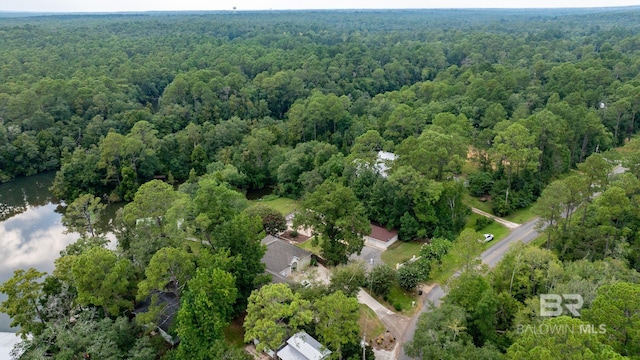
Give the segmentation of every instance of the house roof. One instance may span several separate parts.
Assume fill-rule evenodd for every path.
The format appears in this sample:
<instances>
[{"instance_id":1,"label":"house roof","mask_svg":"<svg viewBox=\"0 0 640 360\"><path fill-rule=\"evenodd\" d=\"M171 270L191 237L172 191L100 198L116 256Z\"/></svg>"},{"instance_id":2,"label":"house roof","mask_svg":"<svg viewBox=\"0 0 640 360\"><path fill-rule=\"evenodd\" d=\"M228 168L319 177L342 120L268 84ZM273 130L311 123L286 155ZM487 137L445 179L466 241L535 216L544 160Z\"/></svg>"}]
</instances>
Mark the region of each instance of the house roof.
<instances>
[{"instance_id":1,"label":"house roof","mask_svg":"<svg viewBox=\"0 0 640 360\"><path fill-rule=\"evenodd\" d=\"M155 305L161 306L161 309L158 320L158 327L167 333L174 322L180 306L179 298L172 292L162 291L154 291L153 294L137 304L133 311L134 314L138 314L148 312L151 305L155 301Z\"/></svg>"},{"instance_id":2,"label":"house roof","mask_svg":"<svg viewBox=\"0 0 640 360\"><path fill-rule=\"evenodd\" d=\"M368 236L372 238L383 242L387 242L391 240L396 236L397 236L397 231L393 230L390 231L383 227L373 224L371 224L371 232Z\"/></svg>"},{"instance_id":3,"label":"house roof","mask_svg":"<svg viewBox=\"0 0 640 360\"><path fill-rule=\"evenodd\" d=\"M283 360L320 360L324 359L330 355L331 351L326 348L316 340L305 332L299 332L287 340L287 345L277 353L278 357Z\"/></svg>"},{"instance_id":4,"label":"house roof","mask_svg":"<svg viewBox=\"0 0 640 360\"><path fill-rule=\"evenodd\" d=\"M302 259L311 255L311 253L277 238L271 235L267 235L261 242L267 246L266 252L262 259L262 261L266 266L268 272L277 274L289 267L295 257Z\"/></svg>"}]
</instances>

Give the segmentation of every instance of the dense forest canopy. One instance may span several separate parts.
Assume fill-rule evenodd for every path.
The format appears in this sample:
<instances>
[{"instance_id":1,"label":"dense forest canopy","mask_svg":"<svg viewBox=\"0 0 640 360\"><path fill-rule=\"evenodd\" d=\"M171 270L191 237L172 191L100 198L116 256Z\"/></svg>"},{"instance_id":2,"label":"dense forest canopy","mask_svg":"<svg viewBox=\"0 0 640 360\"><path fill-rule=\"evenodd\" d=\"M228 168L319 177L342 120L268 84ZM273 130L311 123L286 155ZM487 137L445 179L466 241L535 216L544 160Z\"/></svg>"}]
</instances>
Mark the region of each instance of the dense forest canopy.
<instances>
[{"instance_id":1,"label":"dense forest canopy","mask_svg":"<svg viewBox=\"0 0 640 360\"><path fill-rule=\"evenodd\" d=\"M531 323L528 304L542 291L560 290L579 274L591 283L605 283L632 299L638 288L615 280L637 282L640 225L634 212L640 199L636 132L640 118L640 8L565 10L425 10L148 13L3 17L0 27L0 181L56 170L53 193L69 204L62 222L83 237L63 251L51 276L33 270L19 270L0 290L9 297L0 306L31 340L22 343L26 358L83 356L87 351L101 358L245 359L247 355L226 343L223 334L232 319L245 315L245 340L262 337L274 346L300 328L324 340L338 357L360 356L354 295L365 280L353 284L339 279L365 278L364 269L341 268L329 288L292 289L284 285L265 285L262 236L287 227L281 213L249 206L242 192L268 188L280 196L303 200L293 224L314 228L321 254L330 265L344 263L362 247L371 222L398 230L401 241L431 239L432 246L421 248L422 260L397 272L384 264L366 275L374 293L386 297L394 280L409 291L429 276L429 270L453 256L466 259L465 272L435 317L469 325L460 338L443 327L439 343L417 337L408 350L421 357L451 345L450 357L519 357L536 345L534 340L513 333L514 325ZM493 212L502 217L539 199L534 211L548 223L546 249L516 251L487 277L475 272L481 234L465 228L468 195L490 201ZM95 226L106 202L127 202L113 223L119 247L111 251ZM181 305L169 334L181 337L180 347L146 335L163 320L172 303ZM637 344L603 338L587 351L629 355L637 353ZM618 159L630 171L617 177L609 177ZM342 326L328 326L329 314L340 314ZM606 291L592 293L591 302L606 302ZM555 354L564 353L563 345L546 338ZM600 280L588 276L602 268L612 270ZM605 151L626 145L617 157ZM603 318L592 307L589 320ZM264 313L277 318L266 325ZM148 311L133 313L144 303ZM505 316L492 321L499 310Z\"/></svg>"}]
</instances>

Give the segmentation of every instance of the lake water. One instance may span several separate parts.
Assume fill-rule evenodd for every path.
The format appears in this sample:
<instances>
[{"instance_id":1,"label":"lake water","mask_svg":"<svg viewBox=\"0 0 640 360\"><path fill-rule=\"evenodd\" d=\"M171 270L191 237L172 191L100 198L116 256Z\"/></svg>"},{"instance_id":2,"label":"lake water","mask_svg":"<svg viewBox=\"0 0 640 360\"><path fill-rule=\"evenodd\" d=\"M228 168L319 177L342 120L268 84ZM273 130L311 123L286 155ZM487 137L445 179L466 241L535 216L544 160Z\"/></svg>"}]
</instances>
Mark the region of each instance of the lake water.
<instances>
[{"instance_id":1,"label":"lake water","mask_svg":"<svg viewBox=\"0 0 640 360\"><path fill-rule=\"evenodd\" d=\"M55 200L49 190L54 178L55 173L47 173L24 178L16 179L4 184L0 184L0 284L4 282L13 276L13 272L17 269L27 269L31 267L50 273L54 267L54 261L65 247L79 238L79 233L65 233L65 228L61 222L63 206L59 201ZM122 205L110 205L103 215L102 223L107 227L115 211ZM6 314L0 313L0 332L17 331L9 327L10 319ZM106 235L114 243L115 238L112 233ZM0 294L0 301L6 299L5 295Z\"/></svg>"}]
</instances>

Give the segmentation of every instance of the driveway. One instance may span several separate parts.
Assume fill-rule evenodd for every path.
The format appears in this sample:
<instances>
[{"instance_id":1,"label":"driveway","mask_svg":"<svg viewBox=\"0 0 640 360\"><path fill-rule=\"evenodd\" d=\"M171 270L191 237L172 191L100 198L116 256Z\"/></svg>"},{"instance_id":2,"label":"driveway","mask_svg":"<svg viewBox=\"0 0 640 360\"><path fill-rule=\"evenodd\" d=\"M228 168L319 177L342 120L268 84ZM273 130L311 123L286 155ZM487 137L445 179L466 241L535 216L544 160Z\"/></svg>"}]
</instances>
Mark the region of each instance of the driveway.
<instances>
[{"instance_id":1,"label":"driveway","mask_svg":"<svg viewBox=\"0 0 640 360\"><path fill-rule=\"evenodd\" d=\"M381 250L371 247L365 245L361 251L361 255L353 254L350 256L350 260L361 260L365 262L367 270L371 270L375 265L382 264L381 256L382 252Z\"/></svg>"}]
</instances>

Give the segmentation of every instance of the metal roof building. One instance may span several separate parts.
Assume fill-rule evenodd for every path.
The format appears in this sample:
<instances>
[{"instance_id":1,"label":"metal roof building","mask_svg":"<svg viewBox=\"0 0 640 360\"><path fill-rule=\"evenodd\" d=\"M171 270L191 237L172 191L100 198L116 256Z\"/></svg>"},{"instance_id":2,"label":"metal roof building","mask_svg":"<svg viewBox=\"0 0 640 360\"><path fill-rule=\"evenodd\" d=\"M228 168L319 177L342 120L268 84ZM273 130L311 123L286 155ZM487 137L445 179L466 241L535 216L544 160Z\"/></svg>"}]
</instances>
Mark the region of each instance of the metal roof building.
<instances>
[{"instance_id":1,"label":"metal roof building","mask_svg":"<svg viewBox=\"0 0 640 360\"><path fill-rule=\"evenodd\" d=\"M331 351L327 349L316 340L305 332L299 332L287 340L287 345L277 353L278 358L282 360L322 360L328 358L331 353Z\"/></svg>"}]
</instances>

